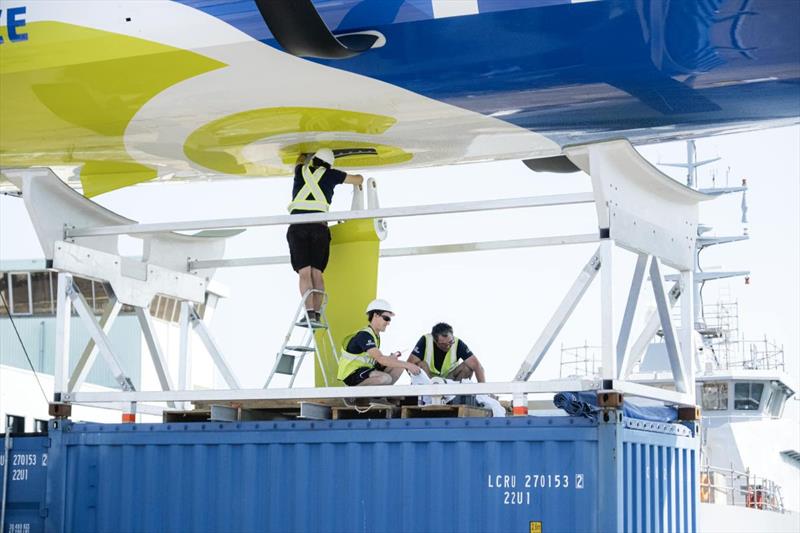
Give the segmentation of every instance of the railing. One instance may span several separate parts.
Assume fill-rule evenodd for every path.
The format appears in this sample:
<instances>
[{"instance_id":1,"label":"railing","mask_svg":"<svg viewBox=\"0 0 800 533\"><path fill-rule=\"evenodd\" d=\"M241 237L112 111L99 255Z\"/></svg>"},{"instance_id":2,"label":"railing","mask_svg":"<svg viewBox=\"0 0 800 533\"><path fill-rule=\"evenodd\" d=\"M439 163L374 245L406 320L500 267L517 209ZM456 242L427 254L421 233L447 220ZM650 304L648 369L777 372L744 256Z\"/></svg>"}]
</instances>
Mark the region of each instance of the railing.
<instances>
[{"instance_id":1,"label":"railing","mask_svg":"<svg viewBox=\"0 0 800 533\"><path fill-rule=\"evenodd\" d=\"M706 466L701 469L700 478L700 500L704 503L722 503L730 505L783 513L785 510L780 486L771 480L753 475L749 470L743 472L711 466Z\"/></svg>"}]
</instances>

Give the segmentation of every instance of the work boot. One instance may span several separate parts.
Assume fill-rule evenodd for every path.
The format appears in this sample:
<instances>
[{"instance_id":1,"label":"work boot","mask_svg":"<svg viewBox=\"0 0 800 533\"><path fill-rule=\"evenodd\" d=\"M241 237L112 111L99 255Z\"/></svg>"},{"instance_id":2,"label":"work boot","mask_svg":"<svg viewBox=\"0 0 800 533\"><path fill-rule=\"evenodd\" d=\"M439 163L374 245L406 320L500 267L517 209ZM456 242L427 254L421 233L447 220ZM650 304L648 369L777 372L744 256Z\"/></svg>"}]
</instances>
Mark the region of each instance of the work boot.
<instances>
[{"instance_id":1,"label":"work boot","mask_svg":"<svg viewBox=\"0 0 800 533\"><path fill-rule=\"evenodd\" d=\"M307 320L306 316L302 316L299 321L295 324L300 327L309 327L309 321L312 328L316 328L320 327L319 320L319 313L312 310L307 310L308 320Z\"/></svg>"},{"instance_id":2,"label":"work boot","mask_svg":"<svg viewBox=\"0 0 800 533\"><path fill-rule=\"evenodd\" d=\"M322 321L321 314L315 310L314 312L309 314L311 321L311 327L315 329L323 329L327 327Z\"/></svg>"}]
</instances>

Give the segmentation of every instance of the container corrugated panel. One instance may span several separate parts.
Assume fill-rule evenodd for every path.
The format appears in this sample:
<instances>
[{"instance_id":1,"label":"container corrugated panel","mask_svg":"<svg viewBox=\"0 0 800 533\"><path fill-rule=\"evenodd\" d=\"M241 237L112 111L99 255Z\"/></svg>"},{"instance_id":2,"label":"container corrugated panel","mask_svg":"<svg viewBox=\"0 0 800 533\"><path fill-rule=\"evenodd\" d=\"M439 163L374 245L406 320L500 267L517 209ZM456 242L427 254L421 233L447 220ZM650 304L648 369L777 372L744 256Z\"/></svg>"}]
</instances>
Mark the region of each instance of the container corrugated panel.
<instances>
[{"instance_id":1,"label":"container corrugated panel","mask_svg":"<svg viewBox=\"0 0 800 533\"><path fill-rule=\"evenodd\" d=\"M367 421L305 421L115 425L69 424L52 430L47 531L122 531L431 532L530 532L541 526L542 532L619 531L693 531L695 527L695 474L697 442L695 437L632 429L622 422L606 424L570 417L528 417L503 419L427 419Z\"/></svg>"},{"instance_id":2,"label":"container corrugated panel","mask_svg":"<svg viewBox=\"0 0 800 533\"><path fill-rule=\"evenodd\" d=\"M48 460L48 438L43 436L13 436L11 442L12 446L8 458L8 465L5 469L4 435L0 434L0 497L1 499L4 485L6 490L4 533L33 533L45 531L46 479ZM6 471L8 479L4 479ZM4 504L0 498L0 506Z\"/></svg>"},{"instance_id":3,"label":"container corrugated panel","mask_svg":"<svg viewBox=\"0 0 800 533\"><path fill-rule=\"evenodd\" d=\"M669 436L638 431L626 430L623 435L624 522L622 530L627 531L649 531L656 532L695 531L698 499L697 482L698 451L694 447L676 446Z\"/></svg>"}]
</instances>

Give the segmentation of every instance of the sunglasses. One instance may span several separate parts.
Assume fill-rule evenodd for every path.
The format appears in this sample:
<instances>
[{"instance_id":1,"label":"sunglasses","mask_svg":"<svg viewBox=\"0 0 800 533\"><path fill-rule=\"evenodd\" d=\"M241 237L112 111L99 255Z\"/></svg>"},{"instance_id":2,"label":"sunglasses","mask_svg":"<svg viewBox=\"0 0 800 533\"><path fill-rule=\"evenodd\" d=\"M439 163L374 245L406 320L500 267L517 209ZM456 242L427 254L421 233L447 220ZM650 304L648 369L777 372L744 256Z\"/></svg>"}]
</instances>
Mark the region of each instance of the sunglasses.
<instances>
[{"instance_id":1,"label":"sunglasses","mask_svg":"<svg viewBox=\"0 0 800 533\"><path fill-rule=\"evenodd\" d=\"M380 315L383 320L387 322L390 322L392 319L392 317L387 315Z\"/></svg>"}]
</instances>

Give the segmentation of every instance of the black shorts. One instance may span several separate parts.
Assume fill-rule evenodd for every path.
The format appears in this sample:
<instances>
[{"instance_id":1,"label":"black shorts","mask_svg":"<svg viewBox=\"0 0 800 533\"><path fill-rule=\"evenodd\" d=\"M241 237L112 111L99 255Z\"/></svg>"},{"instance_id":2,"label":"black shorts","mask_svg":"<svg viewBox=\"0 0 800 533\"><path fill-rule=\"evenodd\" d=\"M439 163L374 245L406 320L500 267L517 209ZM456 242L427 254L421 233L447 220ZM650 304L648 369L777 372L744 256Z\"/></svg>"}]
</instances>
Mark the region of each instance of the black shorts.
<instances>
[{"instance_id":1,"label":"black shorts","mask_svg":"<svg viewBox=\"0 0 800 533\"><path fill-rule=\"evenodd\" d=\"M378 364L373 367L361 367L342 380L347 386L357 386L369 377L370 373L374 370L384 371L386 367L382 365Z\"/></svg>"},{"instance_id":2,"label":"black shorts","mask_svg":"<svg viewBox=\"0 0 800 533\"><path fill-rule=\"evenodd\" d=\"M309 266L324 272L329 260L331 235L327 224L309 223L307 224L293 224L288 227L287 234L287 240L289 245L292 268L296 271Z\"/></svg>"}]
</instances>

